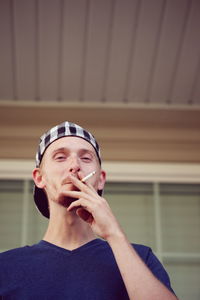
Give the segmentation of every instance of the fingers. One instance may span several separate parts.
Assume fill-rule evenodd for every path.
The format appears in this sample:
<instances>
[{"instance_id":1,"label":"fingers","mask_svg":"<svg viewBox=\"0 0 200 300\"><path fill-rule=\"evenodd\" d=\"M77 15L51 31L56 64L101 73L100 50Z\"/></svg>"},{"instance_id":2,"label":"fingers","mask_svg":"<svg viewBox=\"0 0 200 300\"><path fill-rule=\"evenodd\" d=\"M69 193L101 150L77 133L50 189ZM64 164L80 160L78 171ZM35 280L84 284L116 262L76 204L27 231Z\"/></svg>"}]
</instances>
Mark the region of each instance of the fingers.
<instances>
[{"instance_id":1,"label":"fingers","mask_svg":"<svg viewBox=\"0 0 200 300\"><path fill-rule=\"evenodd\" d=\"M92 223L94 219L92 215L86 210L83 208L79 208L76 210L76 214L85 221L90 224L92 224Z\"/></svg>"},{"instance_id":2,"label":"fingers","mask_svg":"<svg viewBox=\"0 0 200 300\"><path fill-rule=\"evenodd\" d=\"M76 191L68 191L64 194L68 197L73 198L78 200L72 202L67 209L68 211L72 211L74 209L82 207L83 208L92 214L93 214L96 208L99 204L99 202L101 202L97 193L96 193L94 198L94 195L90 195L87 193Z\"/></svg>"},{"instance_id":3,"label":"fingers","mask_svg":"<svg viewBox=\"0 0 200 300\"><path fill-rule=\"evenodd\" d=\"M86 199L80 198L80 199L75 201L71 203L69 207L67 209L69 212L73 210L73 209L80 208L80 207L83 208L89 212L90 212L90 209L88 205L88 201Z\"/></svg>"}]
</instances>

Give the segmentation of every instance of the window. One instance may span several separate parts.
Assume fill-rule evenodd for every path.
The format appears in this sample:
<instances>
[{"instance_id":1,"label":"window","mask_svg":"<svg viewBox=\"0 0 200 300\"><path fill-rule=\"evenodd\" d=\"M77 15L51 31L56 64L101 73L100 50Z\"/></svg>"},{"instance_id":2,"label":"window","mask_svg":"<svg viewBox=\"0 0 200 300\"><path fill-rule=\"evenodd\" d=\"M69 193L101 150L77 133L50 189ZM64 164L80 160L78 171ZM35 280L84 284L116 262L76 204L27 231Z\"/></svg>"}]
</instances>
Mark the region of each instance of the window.
<instances>
[{"instance_id":1,"label":"window","mask_svg":"<svg viewBox=\"0 0 200 300\"><path fill-rule=\"evenodd\" d=\"M196 300L200 298L200 240L199 236L200 232L200 184L150 183L136 183L108 183L105 195L128 236L130 241L137 243L141 243L150 246L162 262L170 275L173 287L180 299L185 299Z\"/></svg>"},{"instance_id":2,"label":"window","mask_svg":"<svg viewBox=\"0 0 200 300\"><path fill-rule=\"evenodd\" d=\"M4 251L13 248L22 246L27 244L31 245L41 239L45 231L48 221L44 218L41 217L35 206L32 194L33 192L33 184L31 180L0 180L0 251Z\"/></svg>"},{"instance_id":3,"label":"window","mask_svg":"<svg viewBox=\"0 0 200 300\"><path fill-rule=\"evenodd\" d=\"M172 166L171 171L165 166L160 169L161 166L149 166L129 164L123 167L114 162L112 166L108 165L104 167L108 172L108 182L105 189L104 194L118 219L128 236L131 242L145 244L151 247L156 254L163 263L170 275L173 287L180 299L184 300L188 299L192 300L196 300L200 298L200 241L199 235L200 231L200 187L199 182L200 176L200 172L196 169L187 168L179 166L179 170ZM40 213L36 210L32 194L33 188L33 184L30 177L31 171L28 166L27 170L23 169L23 164L19 163L16 170L0 168L0 250L2 251L27 244L33 244L42 238L46 228L48 220L40 215Z\"/></svg>"}]
</instances>

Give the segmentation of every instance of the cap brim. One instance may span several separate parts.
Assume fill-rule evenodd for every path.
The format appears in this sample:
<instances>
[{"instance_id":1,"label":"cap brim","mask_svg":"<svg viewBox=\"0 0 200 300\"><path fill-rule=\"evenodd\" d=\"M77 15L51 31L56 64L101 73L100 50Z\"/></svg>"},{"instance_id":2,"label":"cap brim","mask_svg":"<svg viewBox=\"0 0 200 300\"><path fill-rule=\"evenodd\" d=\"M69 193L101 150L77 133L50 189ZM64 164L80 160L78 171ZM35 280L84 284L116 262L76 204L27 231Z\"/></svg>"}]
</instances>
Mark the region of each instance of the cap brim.
<instances>
[{"instance_id":1,"label":"cap brim","mask_svg":"<svg viewBox=\"0 0 200 300\"><path fill-rule=\"evenodd\" d=\"M36 186L34 188L34 200L37 207L41 214L47 218L49 218L49 213L48 202L45 192L41 189Z\"/></svg>"}]
</instances>

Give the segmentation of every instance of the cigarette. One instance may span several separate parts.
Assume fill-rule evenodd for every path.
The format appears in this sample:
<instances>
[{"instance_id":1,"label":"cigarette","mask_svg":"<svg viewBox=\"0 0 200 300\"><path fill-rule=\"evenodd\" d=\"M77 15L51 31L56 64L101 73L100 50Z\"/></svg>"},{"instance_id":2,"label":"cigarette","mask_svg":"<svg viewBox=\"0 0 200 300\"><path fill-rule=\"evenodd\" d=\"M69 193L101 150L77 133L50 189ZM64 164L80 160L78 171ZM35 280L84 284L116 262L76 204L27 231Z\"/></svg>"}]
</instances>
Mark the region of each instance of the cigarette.
<instances>
[{"instance_id":1,"label":"cigarette","mask_svg":"<svg viewBox=\"0 0 200 300\"><path fill-rule=\"evenodd\" d=\"M81 180L83 182L84 182L94 175L96 172L97 171L94 171L90 173Z\"/></svg>"}]
</instances>

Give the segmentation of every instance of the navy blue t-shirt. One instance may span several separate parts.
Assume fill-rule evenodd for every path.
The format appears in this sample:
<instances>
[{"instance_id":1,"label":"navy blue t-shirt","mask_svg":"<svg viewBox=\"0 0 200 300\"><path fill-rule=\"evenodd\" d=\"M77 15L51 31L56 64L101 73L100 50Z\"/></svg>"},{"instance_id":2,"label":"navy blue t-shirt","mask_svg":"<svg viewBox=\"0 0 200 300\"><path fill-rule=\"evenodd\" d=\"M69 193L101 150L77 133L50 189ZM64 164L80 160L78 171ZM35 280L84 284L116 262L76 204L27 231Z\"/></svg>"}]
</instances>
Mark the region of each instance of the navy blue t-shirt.
<instances>
[{"instance_id":1,"label":"navy blue t-shirt","mask_svg":"<svg viewBox=\"0 0 200 300\"><path fill-rule=\"evenodd\" d=\"M7 251L0 254L0 299L11 300L47 300L51 299L66 300L125 300L129 298L117 265L111 249L108 243L99 239L96 239L72 251L57 246L42 240L37 244L31 246L27 246ZM171 289L169 278L163 267L149 247L133 244L133 246L141 258L153 273L167 288Z\"/></svg>"}]
</instances>

